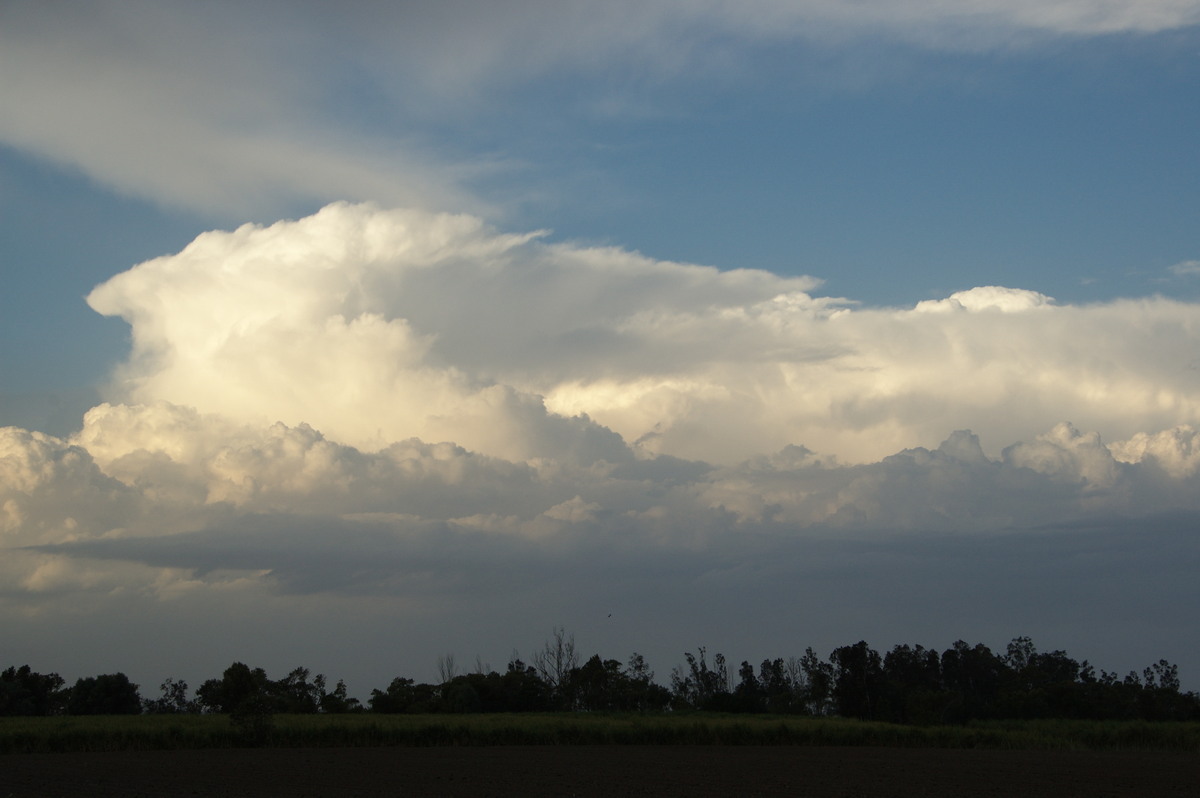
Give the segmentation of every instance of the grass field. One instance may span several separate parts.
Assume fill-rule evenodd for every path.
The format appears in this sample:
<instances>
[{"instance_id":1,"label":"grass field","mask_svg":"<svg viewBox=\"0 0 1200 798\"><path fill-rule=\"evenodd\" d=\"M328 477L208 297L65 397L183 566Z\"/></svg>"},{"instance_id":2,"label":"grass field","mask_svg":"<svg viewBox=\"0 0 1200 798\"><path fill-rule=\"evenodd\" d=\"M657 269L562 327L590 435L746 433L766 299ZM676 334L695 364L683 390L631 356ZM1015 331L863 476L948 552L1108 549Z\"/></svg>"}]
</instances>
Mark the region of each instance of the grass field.
<instances>
[{"instance_id":1,"label":"grass field","mask_svg":"<svg viewBox=\"0 0 1200 798\"><path fill-rule=\"evenodd\" d=\"M1200 723L1041 721L976 723L965 726L909 726L848 720L696 713L684 715L590 714L382 715L280 715L255 731L237 727L224 715L172 715L0 718L0 753L37 752L169 750L239 747L253 744L286 747L565 745L772 745L1051 750L1147 750L1200 752Z\"/></svg>"}]
</instances>

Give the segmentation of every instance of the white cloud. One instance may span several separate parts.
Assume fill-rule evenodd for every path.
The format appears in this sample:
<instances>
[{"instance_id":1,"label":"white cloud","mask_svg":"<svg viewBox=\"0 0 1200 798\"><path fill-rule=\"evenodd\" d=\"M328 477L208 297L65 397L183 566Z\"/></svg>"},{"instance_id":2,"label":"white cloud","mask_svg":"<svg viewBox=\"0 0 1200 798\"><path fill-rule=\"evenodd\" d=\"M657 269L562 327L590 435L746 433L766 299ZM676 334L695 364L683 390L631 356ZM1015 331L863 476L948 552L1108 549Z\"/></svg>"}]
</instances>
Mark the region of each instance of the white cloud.
<instances>
[{"instance_id":1,"label":"white cloud","mask_svg":"<svg viewBox=\"0 0 1200 798\"><path fill-rule=\"evenodd\" d=\"M1192 477L1200 470L1200 438L1193 427L1185 425L1155 433L1138 433L1128 440L1109 446L1115 458L1123 462L1138 463L1154 463L1176 478Z\"/></svg>"},{"instance_id":2,"label":"white cloud","mask_svg":"<svg viewBox=\"0 0 1200 798\"><path fill-rule=\"evenodd\" d=\"M762 555L807 541L883 535L894 540L936 533L958 538L1154 517L1165 513L1200 513L1196 463L1183 468L1166 453L1192 455L1192 429L1176 429L1113 446L1130 460L1118 461L1098 437L1065 424L989 459L972 433L956 431L935 449L912 448L867 465L839 465L796 446L721 469L664 458L588 467L542 461L537 468L475 454L451 445L406 441L372 454L334 443L309 427L231 427L227 420L161 404L96 408L79 437L102 450L103 471L80 446L9 428L4 431L2 498L8 556L2 570L17 595L134 592L169 600L183 592L226 589L239 580L295 594L378 595L426 599L433 593L458 592L484 568L550 569L637 563L651 572L690 557L708 558L737 545Z\"/></svg>"},{"instance_id":3,"label":"white cloud","mask_svg":"<svg viewBox=\"0 0 1200 798\"><path fill-rule=\"evenodd\" d=\"M1187 260L1172 265L1169 270L1177 276L1187 276L1200 274L1200 260Z\"/></svg>"},{"instance_id":4,"label":"white cloud","mask_svg":"<svg viewBox=\"0 0 1200 798\"><path fill-rule=\"evenodd\" d=\"M547 242L544 233L505 234L470 216L337 203L304 220L205 234L182 252L143 263L94 290L92 307L130 322L135 346L106 403L92 409L71 439L0 428L0 613L13 651L108 652L114 669L185 650L209 678L234 657L289 668L298 646L356 648L386 627L405 631L359 658L401 668L461 641L506 657L519 633L611 614L629 625L591 626L591 643L611 656L627 645L661 657L701 643L761 645L763 607L779 613L778 630L825 628L802 645L887 635L1037 635L1030 623L1073 634L1172 641L1189 623L1194 584L1200 372L1189 368L1200 332L1197 305L1160 298L1072 307L1030 290L984 285L906 308L869 309L817 295L818 280L655 260L620 249ZM74 168L124 193L245 218L344 197L489 213L469 187L498 166L415 134L486 117L546 77L584 77L586 91L626 95L663 81L741 80L753 49L782 42L820 49L886 41L935 50L992 51L1054 38L1163 31L1200 23L1200 2L809 2L564 4L553 2L289 5L121 3L47 4L17 1L0 10L0 142ZM1198 271L1188 260L1170 268L1179 277ZM372 672L368 690L397 674Z\"/></svg>"},{"instance_id":5,"label":"white cloud","mask_svg":"<svg viewBox=\"0 0 1200 798\"><path fill-rule=\"evenodd\" d=\"M140 511L140 502L136 491L101 471L85 449L44 434L10 427L0 428L0 534L6 547L63 541L100 535L137 517Z\"/></svg>"},{"instance_id":6,"label":"white cloud","mask_svg":"<svg viewBox=\"0 0 1200 798\"><path fill-rule=\"evenodd\" d=\"M307 219L202 236L182 252L142 264L98 287L88 300L101 312L123 315L133 326L134 353L117 380L124 402L97 405L70 442L11 428L5 431L3 504L9 545L24 546L19 574L28 588L68 590L72 571L53 557L71 554L79 589L107 589L95 562L137 563L143 588L157 595L228 583L239 569L292 591L411 592L414 577L487 540L510 556L533 556L532 540L566 556L599 546L653 558L733 540L871 532L993 533L1168 511L1197 511L1194 374L1174 366L1195 344L1197 307L1162 299L1062 307L1036 292L986 286L915 308L860 310L843 301L812 297L813 280L661 262L619 250L585 248L496 232L470 217L339 204ZM366 555L343 554L348 541Z\"/></svg>"},{"instance_id":7,"label":"white cloud","mask_svg":"<svg viewBox=\"0 0 1200 798\"><path fill-rule=\"evenodd\" d=\"M1085 306L1058 306L1037 292L995 287L977 288L909 309L856 309L842 300L814 297L815 280L663 262L615 249L543 243L536 236L499 233L471 217L338 204L302 220L203 235L181 253L146 262L94 289L88 301L100 313L123 316L133 327L134 352L117 383L117 399L142 404L164 401L256 426L307 423L339 442L372 452L407 438L454 442L472 451L516 461L534 458L619 462L639 451L728 464L791 443L849 462L871 462L905 447L934 445L950 429L973 429L991 452L1066 418L1111 440L1200 421L1200 372L1177 367L1197 346L1197 306L1160 298Z\"/></svg>"},{"instance_id":8,"label":"white cloud","mask_svg":"<svg viewBox=\"0 0 1200 798\"><path fill-rule=\"evenodd\" d=\"M339 79L329 69L331 55L321 44L322 29L312 16L243 5L128 2L84 3L50 9L39 3L7 3L0 31L0 101L10 112L0 117L0 141L84 173L119 192L213 213L244 215L343 196L368 197L392 203L410 203L485 208L460 186L460 180L486 164L449 163L415 141L374 136L326 114Z\"/></svg>"},{"instance_id":9,"label":"white cloud","mask_svg":"<svg viewBox=\"0 0 1200 798\"><path fill-rule=\"evenodd\" d=\"M1053 299L1037 292L1021 289L1013 289L997 286L985 286L957 292L944 299L920 301L913 310L917 312L936 313L961 311L970 312L993 311L1005 313L1018 313L1038 308L1048 307L1054 303Z\"/></svg>"},{"instance_id":10,"label":"white cloud","mask_svg":"<svg viewBox=\"0 0 1200 798\"><path fill-rule=\"evenodd\" d=\"M619 631L593 627L597 646L688 648L715 623L736 643L752 624L731 607L789 605L793 622L826 591L854 589L857 603L827 617L831 645L871 635L863 617L923 617L951 593L970 634L1022 634L1033 605L997 610L995 593L1034 569L1040 576L1024 588L1047 625L1074 629L1076 602L1121 602L1107 610L1117 623L1130 606L1181 623L1174 595L1191 589L1192 533L1200 505L1195 371L1177 367L1196 347L1198 306L1159 298L1084 306L1059 305L1032 291L986 286L912 309L859 309L847 301L813 296L816 280L663 262L613 248L589 248L496 231L474 218L339 203L303 220L202 235L183 252L143 263L95 288L90 304L131 323L134 351L114 380L114 400L91 409L69 440L13 428L0 429L1 614L22 641L39 639L35 617L102 630L116 617L148 629L188 612L201 627L214 607L254 606L245 616L276 627L229 636L200 656L252 657L261 640L278 640L298 608L345 610L344 635L366 634L382 615L414 631L406 644L448 650L437 629L468 630L508 654L514 622L540 628L592 615L639 618ZM1109 594L1092 587L1118 573L1122 584ZM569 598L547 609L547 590ZM1126 637L1146 632L1131 618ZM672 618L672 636L656 634Z\"/></svg>"},{"instance_id":11,"label":"white cloud","mask_svg":"<svg viewBox=\"0 0 1200 798\"><path fill-rule=\"evenodd\" d=\"M1126 459L1119 463L1097 436L1063 425L990 459L970 432L956 432L935 449L910 449L873 463L846 466L797 446L720 469L665 457L614 464L514 463L443 444L403 441L372 453L337 444L308 426L255 427L164 403L95 408L74 444L10 428L0 434L6 554L0 562L0 611L18 646L29 646L46 618L77 643L135 622L140 634L88 646L141 679L207 678L236 658L286 670L298 661L355 680L361 694L400 673L419 677L437 651L480 652L500 658L530 634L563 622L582 633L581 643L609 655L639 649L664 669L699 639L740 657L792 655L776 629L764 639L751 619L768 607L779 625L806 629L798 644L830 647L861 636L878 645L972 635L1003 644L1009 635L1033 633L1079 653L1069 630L1100 612L1126 643L1141 633L1155 656L1182 657L1136 618L1152 614L1169 630L1184 622L1176 593L1191 591L1194 518L1200 509L1197 469L1165 467L1172 452L1190 458L1193 431L1181 427L1112 447ZM404 654L361 642L382 624L403 629ZM378 653L370 667L333 658L329 646L342 639L347 647ZM95 663L63 649L52 665L94 673ZM147 646L164 634L177 656L161 663ZM842 597L835 609L821 602L832 592ZM63 646L45 639L36 650L57 651ZM612 614L621 626L605 627L596 620ZM295 641L316 635L312 651ZM563 598L547 608L548 591ZM294 634L299 617L309 635Z\"/></svg>"}]
</instances>

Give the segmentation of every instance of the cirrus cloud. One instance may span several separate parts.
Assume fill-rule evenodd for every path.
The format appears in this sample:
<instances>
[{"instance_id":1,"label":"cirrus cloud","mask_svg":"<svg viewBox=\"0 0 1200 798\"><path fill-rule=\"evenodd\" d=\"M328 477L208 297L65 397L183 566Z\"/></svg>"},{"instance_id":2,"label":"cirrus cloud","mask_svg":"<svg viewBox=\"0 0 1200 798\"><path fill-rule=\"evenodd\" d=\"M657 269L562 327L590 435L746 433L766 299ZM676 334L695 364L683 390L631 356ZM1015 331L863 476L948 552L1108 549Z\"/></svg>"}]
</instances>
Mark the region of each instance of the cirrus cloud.
<instances>
[{"instance_id":1,"label":"cirrus cloud","mask_svg":"<svg viewBox=\"0 0 1200 798\"><path fill-rule=\"evenodd\" d=\"M530 87L566 72L588 81L587 102L597 109L648 106L635 95L664 82L751 80L744 63L773 44L835 51L868 42L861 60L869 62L879 40L934 51L996 51L1047 40L1175 30L1200 23L1200 3L1190 0L1127 3L1101 0L945 2L941 0L696 3L674 0L569 4L538 0L341 4L335 14L319 4L105 2L55 4L16 0L0 11L0 103L10 112L0 117L0 142L83 173L118 192L214 214L258 215L340 198L492 211L477 189L481 181L520 166L502 154L458 151L439 144L439 123L486 116Z\"/></svg>"}]
</instances>

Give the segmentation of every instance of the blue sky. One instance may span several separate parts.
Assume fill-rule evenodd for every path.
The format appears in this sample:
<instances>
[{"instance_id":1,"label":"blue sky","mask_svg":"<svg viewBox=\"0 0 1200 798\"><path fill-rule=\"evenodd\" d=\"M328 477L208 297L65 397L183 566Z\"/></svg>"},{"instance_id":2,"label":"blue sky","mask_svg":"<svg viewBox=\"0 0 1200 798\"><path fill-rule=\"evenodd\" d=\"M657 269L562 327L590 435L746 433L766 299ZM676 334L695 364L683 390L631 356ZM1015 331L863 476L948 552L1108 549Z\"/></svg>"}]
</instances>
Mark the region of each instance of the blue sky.
<instances>
[{"instance_id":1,"label":"blue sky","mask_svg":"<svg viewBox=\"0 0 1200 798\"><path fill-rule=\"evenodd\" d=\"M9 573L11 612L37 605L67 623L81 597L103 595L116 607L141 590L145 623L162 623L167 593L200 619L239 592L272 597L254 624L271 625L297 601L324 611L363 593L362 618L407 617L431 651L454 644L433 630L472 606L467 591L416 595L385 577L355 585L305 569L328 556L307 532L285 563L243 565L225 535L236 517L272 552L289 550L277 512L303 528L359 529L372 552L384 524L446 569L446 584L481 576L454 558L483 529L513 543L496 554L535 585L548 567L528 541L554 541L553 550L659 562L693 545L684 529L707 529L696 569L664 576L684 592L717 582L725 590L814 534L816 562L856 563L845 529L882 541L865 575L908 544L914 553L886 585L950 567L963 549L937 548L938 535L987 534L956 546L1002 549L994 584L1015 579L1022 550L1051 551L1033 592L1051 602L1057 584L1126 583L1117 564L1080 575L1067 548L1022 543L1033 529L1067 528L1087 553L1127 544L1115 517L1155 530L1175 571L1158 579L1186 603L1196 544L1160 514L1193 520L1200 460L1197 341L1200 331L1200 2L982 2L965 9L936 2L462 3L312 4L8 3L0 13L0 342L0 425L15 428L8 452L11 546L44 547ZM1069 631L1097 619L1074 605L1043 621L1052 645L1110 656L1172 656L1200 669L1196 645L1166 650L1188 621L1172 609L1155 637L1129 621L1127 640L1110 643ZM441 478L447 502L418 512L377 499L400 441L461 446L404 454ZM913 635L1030 635L1035 619L983 590L974 603L980 630L921 617ZM661 621L752 648L765 646L724 610L711 626L665 609ZM840 644L879 629L866 606L813 632ZM489 627L572 625L517 601ZM335 470L347 492L319 508L306 498L321 467ZM104 493L105 512L55 515L46 496L85 506L81 486ZM24 470L71 449L88 453L81 472ZM82 670L103 659L57 649L31 625L27 651L75 657ZM669 499L653 507L631 493L636 468ZM1137 607L1151 584L1134 568L1125 593ZM633 595L655 595L655 574L635 569ZM429 539L432 522L452 524L454 544ZM776 541L733 553L745 533ZM778 574L779 592L802 573ZM182 543L164 555L160 534Z\"/></svg>"}]
</instances>

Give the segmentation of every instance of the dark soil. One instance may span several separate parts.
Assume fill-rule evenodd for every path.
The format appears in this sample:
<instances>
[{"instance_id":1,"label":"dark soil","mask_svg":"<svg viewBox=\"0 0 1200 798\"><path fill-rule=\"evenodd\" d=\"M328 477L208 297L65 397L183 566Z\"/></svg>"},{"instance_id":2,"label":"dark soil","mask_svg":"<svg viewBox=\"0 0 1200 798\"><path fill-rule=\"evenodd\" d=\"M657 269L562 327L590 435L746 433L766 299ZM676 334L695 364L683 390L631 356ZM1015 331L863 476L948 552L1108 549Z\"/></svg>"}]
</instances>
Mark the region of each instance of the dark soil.
<instances>
[{"instance_id":1,"label":"dark soil","mask_svg":"<svg viewBox=\"0 0 1200 798\"><path fill-rule=\"evenodd\" d=\"M392 748L254 749L50 754L12 754L0 756L0 798L72 796L175 796L256 798L260 796L522 796L656 796L698 798L709 796L835 796L839 798L899 796L1027 796L1031 797L1200 796L1200 755L1162 752L1071 752L755 746L507 746L466 748Z\"/></svg>"}]
</instances>

